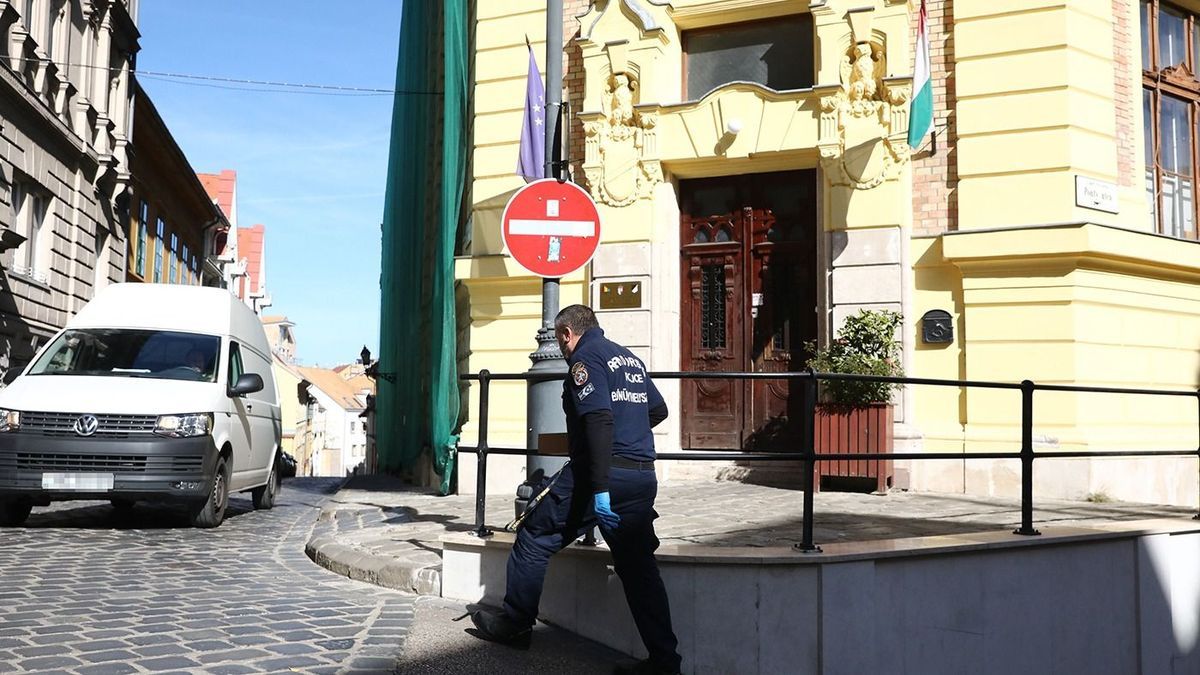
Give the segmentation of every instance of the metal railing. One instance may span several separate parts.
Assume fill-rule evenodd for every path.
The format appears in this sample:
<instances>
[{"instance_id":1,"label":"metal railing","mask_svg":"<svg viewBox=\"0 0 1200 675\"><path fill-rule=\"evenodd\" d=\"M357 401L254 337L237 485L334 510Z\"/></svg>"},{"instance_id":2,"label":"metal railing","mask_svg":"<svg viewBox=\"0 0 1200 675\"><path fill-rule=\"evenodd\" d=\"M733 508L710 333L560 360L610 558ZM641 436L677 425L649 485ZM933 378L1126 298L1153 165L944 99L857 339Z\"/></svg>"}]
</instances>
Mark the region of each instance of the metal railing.
<instances>
[{"instance_id":1,"label":"metal railing","mask_svg":"<svg viewBox=\"0 0 1200 675\"><path fill-rule=\"evenodd\" d=\"M1041 534L1033 525L1033 464L1036 459L1050 458L1129 457L1200 457L1200 391L1162 390L1039 384L1026 380L1019 383L822 373L812 371L769 373L722 372L649 372L653 379L754 380L784 380L801 385L800 448L798 452L690 451L656 453L658 459L680 461L747 460L768 461L800 461L803 466L803 508L802 541L793 546L803 552L821 552L813 540L814 500L813 480L817 462L844 460L926 460L1015 459L1021 462L1021 525L1013 534L1032 536ZM936 453L924 452L818 453L815 441L815 423L819 381L837 380L1018 391L1021 396L1021 446L1018 452L984 452ZM1034 393L1040 391L1150 396L1189 397L1197 401L1197 448L1188 450L1061 451L1035 451L1033 439ZM478 440L475 446L459 445L458 452L477 455L475 534L482 537L493 534L484 524L485 514L487 459L489 454L508 455L537 454L529 448L491 448L488 444L489 397L491 384L498 381L538 382L561 379L563 374L494 374L485 369L476 374L462 375L461 380L479 383L479 403ZM1200 512L1194 518L1200 520Z\"/></svg>"}]
</instances>

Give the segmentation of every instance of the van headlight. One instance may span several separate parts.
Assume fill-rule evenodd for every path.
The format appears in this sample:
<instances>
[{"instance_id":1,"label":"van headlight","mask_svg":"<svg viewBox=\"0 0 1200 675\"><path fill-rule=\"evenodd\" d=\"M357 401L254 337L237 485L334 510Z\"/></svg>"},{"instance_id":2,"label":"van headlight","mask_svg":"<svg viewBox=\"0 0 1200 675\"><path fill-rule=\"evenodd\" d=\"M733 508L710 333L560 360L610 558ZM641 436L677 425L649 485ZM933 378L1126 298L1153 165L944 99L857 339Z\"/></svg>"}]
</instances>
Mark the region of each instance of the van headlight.
<instances>
[{"instance_id":1,"label":"van headlight","mask_svg":"<svg viewBox=\"0 0 1200 675\"><path fill-rule=\"evenodd\" d=\"M0 433L12 431L16 431L20 426L20 415L19 411L3 409L0 409Z\"/></svg>"},{"instance_id":2,"label":"van headlight","mask_svg":"<svg viewBox=\"0 0 1200 675\"><path fill-rule=\"evenodd\" d=\"M163 436L181 438L203 436L209 434L213 427L213 416L207 412L197 414L165 415L158 418L154 433Z\"/></svg>"}]
</instances>

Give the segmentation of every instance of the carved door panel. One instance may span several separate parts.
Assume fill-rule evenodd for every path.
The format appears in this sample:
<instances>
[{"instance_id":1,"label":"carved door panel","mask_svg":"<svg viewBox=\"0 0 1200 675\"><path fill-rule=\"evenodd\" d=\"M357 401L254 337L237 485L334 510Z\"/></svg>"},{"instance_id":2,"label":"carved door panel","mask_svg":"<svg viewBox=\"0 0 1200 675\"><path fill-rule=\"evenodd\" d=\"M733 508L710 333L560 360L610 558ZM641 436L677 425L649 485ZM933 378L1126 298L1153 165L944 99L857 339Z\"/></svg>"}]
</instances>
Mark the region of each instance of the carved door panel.
<instances>
[{"instance_id":1,"label":"carved door panel","mask_svg":"<svg viewBox=\"0 0 1200 675\"><path fill-rule=\"evenodd\" d=\"M682 255L681 332L682 369L691 371L780 372L802 369L805 358L803 343L816 337L816 175L808 170L688 181L681 185L681 251ZM749 380L686 380L681 383L682 447L696 449L780 449L793 447L798 436L800 398L787 381Z\"/></svg>"},{"instance_id":2,"label":"carved door panel","mask_svg":"<svg viewBox=\"0 0 1200 675\"><path fill-rule=\"evenodd\" d=\"M802 318L805 311L812 315L814 309L807 297L805 279L812 276L812 270L803 263L802 246L786 241L780 232L787 224L778 221L770 210L753 210L749 263L750 267L747 284L750 297L751 344L749 352L750 372L786 372L801 370L804 364ZM747 421L750 432L744 443L744 448L753 450L793 449L799 438L799 385L786 380L751 380L749 386L749 406Z\"/></svg>"},{"instance_id":3,"label":"carved door panel","mask_svg":"<svg viewBox=\"0 0 1200 675\"><path fill-rule=\"evenodd\" d=\"M682 220L682 268L683 288L681 308L683 369L695 371L733 372L745 370L744 274L744 243L737 237L742 228L740 218L735 215ZM739 449L743 445L746 387L744 382L732 379L686 380L681 382L683 447L698 449Z\"/></svg>"}]
</instances>

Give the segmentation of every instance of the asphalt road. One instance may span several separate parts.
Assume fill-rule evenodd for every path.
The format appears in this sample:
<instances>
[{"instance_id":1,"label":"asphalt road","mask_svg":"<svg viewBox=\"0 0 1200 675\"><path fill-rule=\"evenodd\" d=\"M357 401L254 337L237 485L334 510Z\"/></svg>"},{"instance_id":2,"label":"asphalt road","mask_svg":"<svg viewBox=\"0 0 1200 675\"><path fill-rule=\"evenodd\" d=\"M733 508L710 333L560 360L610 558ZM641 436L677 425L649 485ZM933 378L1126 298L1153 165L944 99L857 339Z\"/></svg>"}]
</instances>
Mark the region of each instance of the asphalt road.
<instances>
[{"instance_id":1,"label":"asphalt road","mask_svg":"<svg viewBox=\"0 0 1200 675\"><path fill-rule=\"evenodd\" d=\"M399 661L413 619L414 597L344 579L313 564L303 553L322 501L338 484L338 479L295 479L287 481L274 510L254 511L247 494L233 496L225 523L213 530L191 529L183 509L139 504L129 514L119 514L106 502L67 502L36 509L23 528L0 529L0 673L50 672L83 674L157 672L233 674L266 672L345 673L388 673L402 670Z\"/></svg>"}]
</instances>

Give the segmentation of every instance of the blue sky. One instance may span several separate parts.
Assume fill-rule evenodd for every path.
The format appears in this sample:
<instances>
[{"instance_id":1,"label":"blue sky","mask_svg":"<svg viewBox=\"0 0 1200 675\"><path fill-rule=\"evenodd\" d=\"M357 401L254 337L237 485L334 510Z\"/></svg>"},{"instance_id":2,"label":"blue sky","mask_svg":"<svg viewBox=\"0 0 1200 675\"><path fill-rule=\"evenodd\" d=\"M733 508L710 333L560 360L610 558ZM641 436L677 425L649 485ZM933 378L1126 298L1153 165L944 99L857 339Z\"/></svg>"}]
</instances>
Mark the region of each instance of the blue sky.
<instances>
[{"instance_id":1,"label":"blue sky","mask_svg":"<svg viewBox=\"0 0 1200 675\"><path fill-rule=\"evenodd\" d=\"M238 216L241 227L265 224L267 287L275 303L265 313L286 314L296 325L299 360L308 365L330 366L355 359L364 343L377 353L379 317L380 224L382 220L392 96L333 96L238 90L161 80L147 75L140 80L196 171L214 173L226 168L238 171ZM140 7L141 50L137 64L139 70L260 80L390 89L394 86L401 8L401 0L355 0L345 5L314 0L144 0Z\"/></svg>"}]
</instances>

